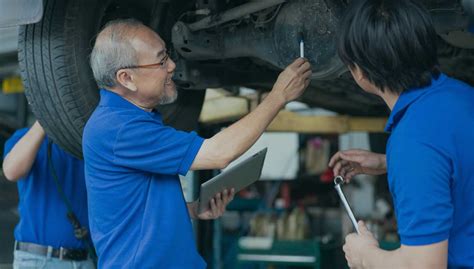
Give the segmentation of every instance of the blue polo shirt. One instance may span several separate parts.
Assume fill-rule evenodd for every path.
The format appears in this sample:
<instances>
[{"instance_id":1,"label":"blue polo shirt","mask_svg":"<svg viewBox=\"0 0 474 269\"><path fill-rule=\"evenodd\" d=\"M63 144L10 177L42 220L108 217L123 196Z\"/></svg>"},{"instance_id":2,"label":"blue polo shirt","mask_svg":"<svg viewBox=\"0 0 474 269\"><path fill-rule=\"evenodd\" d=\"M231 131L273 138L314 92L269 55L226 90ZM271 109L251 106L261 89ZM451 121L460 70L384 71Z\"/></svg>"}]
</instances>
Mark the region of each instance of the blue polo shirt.
<instances>
[{"instance_id":1,"label":"blue polo shirt","mask_svg":"<svg viewBox=\"0 0 474 269\"><path fill-rule=\"evenodd\" d=\"M85 248L83 242L75 238L72 226L67 218L67 209L59 194L47 162L47 150L48 136L42 143L29 173L17 182L19 197L19 211L20 219L14 231L14 236L17 241L33 243L58 248ZM83 161L72 156L53 143L52 148L52 161L62 188L72 205L73 210L83 227L88 227L87 197L84 176L84 168ZM17 142L26 134L29 129L25 128L17 131L6 142L4 149L4 157L8 154Z\"/></svg>"},{"instance_id":2,"label":"blue polo shirt","mask_svg":"<svg viewBox=\"0 0 474 269\"><path fill-rule=\"evenodd\" d=\"M430 87L409 90L401 94L390 115L386 128L391 134L386 150L389 187L393 197L398 224L398 230L402 244L412 246L432 244L449 239L448 262L449 266L474 266L474 143L474 88L443 74L437 79L433 79Z\"/></svg>"},{"instance_id":3,"label":"blue polo shirt","mask_svg":"<svg viewBox=\"0 0 474 269\"><path fill-rule=\"evenodd\" d=\"M100 90L100 102L85 126L83 137L83 151L85 160L86 182L88 194L90 224L93 241L98 253L100 268L205 268L206 264L199 254L196 248L191 222L178 175L186 175L204 140L195 133L182 132L164 125L159 113L144 111L113 92Z\"/></svg>"}]
</instances>

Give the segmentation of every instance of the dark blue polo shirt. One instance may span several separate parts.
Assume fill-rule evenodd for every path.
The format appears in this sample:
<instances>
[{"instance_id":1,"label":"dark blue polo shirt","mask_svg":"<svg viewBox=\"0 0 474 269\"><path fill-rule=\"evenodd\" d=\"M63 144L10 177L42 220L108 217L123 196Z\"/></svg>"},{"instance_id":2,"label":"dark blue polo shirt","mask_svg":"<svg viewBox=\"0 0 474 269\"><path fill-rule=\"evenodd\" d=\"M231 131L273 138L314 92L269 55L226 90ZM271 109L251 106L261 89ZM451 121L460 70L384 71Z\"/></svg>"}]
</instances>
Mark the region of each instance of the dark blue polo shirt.
<instances>
[{"instance_id":1,"label":"dark blue polo shirt","mask_svg":"<svg viewBox=\"0 0 474 269\"><path fill-rule=\"evenodd\" d=\"M70 248L84 248L83 242L75 238L72 226L67 218L67 209L59 194L47 162L47 145L48 137L42 143L29 173L17 182L19 197L19 209L20 219L15 229L14 236L17 241L34 243L47 246ZM77 159L64 151L57 144L52 144L52 160L60 183L65 194L71 203L74 211L82 226L88 227L87 197L84 176L84 165L82 160ZM11 138L7 140L4 149L4 157L8 154L14 146L26 133L30 129L24 128L15 132Z\"/></svg>"},{"instance_id":2,"label":"dark blue polo shirt","mask_svg":"<svg viewBox=\"0 0 474 269\"><path fill-rule=\"evenodd\" d=\"M398 224L398 230L402 244L412 246L432 244L449 239L448 262L451 266L474 266L474 143L474 88L442 74L437 80L433 79L430 87L418 89L412 89L402 93L395 105L387 123L386 130L391 132L387 148L387 159L389 186L393 197Z\"/></svg>"},{"instance_id":3,"label":"dark blue polo shirt","mask_svg":"<svg viewBox=\"0 0 474 269\"><path fill-rule=\"evenodd\" d=\"M89 202L89 217L93 241L99 255L99 268L205 268L206 264L196 249L191 222L178 175L186 175L204 140L195 133L182 132L163 125L160 113L146 112L114 93L106 90L100 90L101 101L85 126L83 138L83 151L85 160L86 180Z\"/></svg>"}]
</instances>

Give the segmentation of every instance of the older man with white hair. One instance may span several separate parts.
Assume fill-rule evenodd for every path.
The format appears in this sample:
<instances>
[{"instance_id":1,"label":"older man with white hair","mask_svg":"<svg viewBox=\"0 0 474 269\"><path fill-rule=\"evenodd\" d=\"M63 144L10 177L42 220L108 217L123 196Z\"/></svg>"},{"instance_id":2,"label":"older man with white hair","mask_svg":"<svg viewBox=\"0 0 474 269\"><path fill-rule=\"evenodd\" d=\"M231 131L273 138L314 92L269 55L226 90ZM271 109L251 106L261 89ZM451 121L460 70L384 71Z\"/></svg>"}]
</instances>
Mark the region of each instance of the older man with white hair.
<instances>
[{"instance_id":1,"label":"older man with white hair","mask_svg":"<svg viewBox=\"0 0 474 269\"><path fill-rule=\"evenodd\" d=\"M278 112L286 103L300 96L309 83L311 74L310 64L304 59L299 58L282 72L267 98L250 114L209 139L203 139L193 132L189 133L176 130L163 124L160 114L155 110L156 106L174 101L178 95L172 77L176 66L167 53L164 41L153 30L134 20L119 20L108 23L98 35L91 57L91 66L100 89L100 103L86 124L83 137L83 147L89 207L90 226L93 240L99 256L99 267L110 268L120 267L129 268L205 268L206 264L196 250L190 218L214 219L222 215L228 202L233 198L233 190L217 194L211 201L211 209L198 215L196 203L186 203L183 196L178 174L184 175L190 170L223 168L246 151L255 142Z\"/></svg>"}]
</instances>

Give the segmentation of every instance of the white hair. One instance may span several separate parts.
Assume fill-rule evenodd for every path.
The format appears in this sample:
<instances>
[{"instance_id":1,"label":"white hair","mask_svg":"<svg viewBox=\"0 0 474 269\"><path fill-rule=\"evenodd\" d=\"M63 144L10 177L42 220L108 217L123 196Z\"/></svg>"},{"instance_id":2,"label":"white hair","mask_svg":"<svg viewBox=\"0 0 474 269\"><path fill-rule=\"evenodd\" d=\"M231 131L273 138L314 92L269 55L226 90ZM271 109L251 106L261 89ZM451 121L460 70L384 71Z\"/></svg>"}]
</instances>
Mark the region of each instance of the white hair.
<instances>
[{"instance_id":1,"label":"white hair","mask_svg":"<svg viewBox=\"0 0 474 269\"><path fill-rule=\"evenodd\" d=\"M90 63L95 80L100 88L111 88L117 86L116 73L119 69L129 66L136 65L138 60L136 52L131 43L133 36L133 32L137 29L144 26L142 23L134 19L121 19L108 22L100 32L97 37L94 47L90 56Z\"/></svg>"}]
</instances>

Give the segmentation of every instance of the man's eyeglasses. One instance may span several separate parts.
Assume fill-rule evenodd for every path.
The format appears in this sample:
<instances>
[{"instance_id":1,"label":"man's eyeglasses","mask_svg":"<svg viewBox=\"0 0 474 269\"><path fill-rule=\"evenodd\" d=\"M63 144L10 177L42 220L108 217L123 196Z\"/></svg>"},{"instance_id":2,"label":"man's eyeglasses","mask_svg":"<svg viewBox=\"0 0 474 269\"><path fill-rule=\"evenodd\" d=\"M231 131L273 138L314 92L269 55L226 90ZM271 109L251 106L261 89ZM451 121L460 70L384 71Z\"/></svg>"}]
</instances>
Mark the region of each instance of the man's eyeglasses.
<instances>
[{"instance_id":1,"label":"man's eyeglasses","mask_svg":"<svg viewBox=\"0 0 474 269\"><path fill-rule=\"evenodd\" d=\"M117 72L121 69L126 69L145 68L164 68L166 65L169 58L169 56L168 52L165 52L165 55L160 62L151 64L141 65L134 65L122 67L117 70Z\"/></svg>"}]
</instances>

